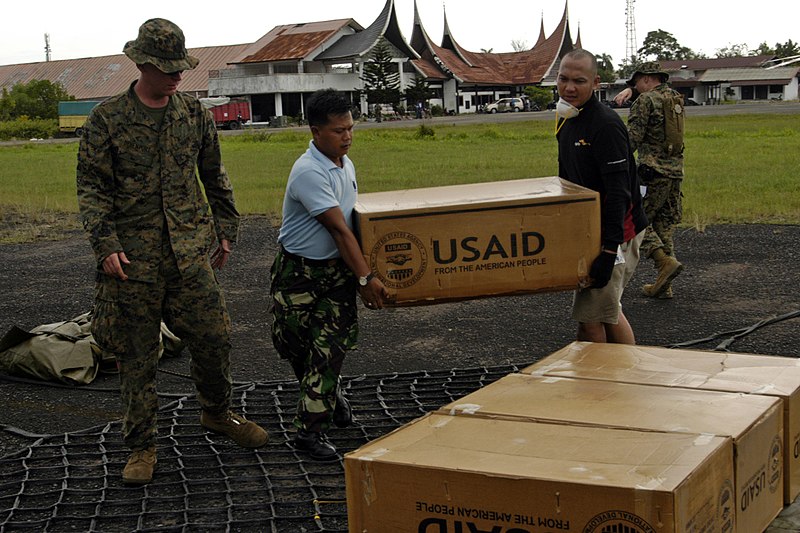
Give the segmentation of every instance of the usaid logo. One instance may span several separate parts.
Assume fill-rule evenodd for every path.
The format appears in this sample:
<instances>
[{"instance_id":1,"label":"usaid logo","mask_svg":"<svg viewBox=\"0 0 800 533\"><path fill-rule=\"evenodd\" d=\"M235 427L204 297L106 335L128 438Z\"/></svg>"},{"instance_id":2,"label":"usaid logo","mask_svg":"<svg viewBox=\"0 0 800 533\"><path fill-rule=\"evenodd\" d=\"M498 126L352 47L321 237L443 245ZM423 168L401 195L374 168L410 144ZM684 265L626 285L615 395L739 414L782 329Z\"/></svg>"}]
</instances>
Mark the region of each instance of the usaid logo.
<instances>
[{"instance_id":1,"label":"usaid logo","mask_svg":"<svg viewBox=\"0 0 800 533\"><path fill-rule=\"evenodd\" d=\"M644 519L630 512L618 510L610 510L601 513L591 518L583 530L583 533L656 533L656 530Z\"/></svg>"},{"instance_id":2,"label":"usaid logo","mask_svg":"<svg viewBox=\"0 0 800 533\"><path fill-rule=\"evenodd\" d=\"M378 275L386 287L394 289L402 289L410 287L420 280L426 271L428 262L428 254L422 242L414 235L407 232L398 231L388 233L380 238L373 247L370 254L370 264L372 271Z\"/></svg>"}]
</instances>

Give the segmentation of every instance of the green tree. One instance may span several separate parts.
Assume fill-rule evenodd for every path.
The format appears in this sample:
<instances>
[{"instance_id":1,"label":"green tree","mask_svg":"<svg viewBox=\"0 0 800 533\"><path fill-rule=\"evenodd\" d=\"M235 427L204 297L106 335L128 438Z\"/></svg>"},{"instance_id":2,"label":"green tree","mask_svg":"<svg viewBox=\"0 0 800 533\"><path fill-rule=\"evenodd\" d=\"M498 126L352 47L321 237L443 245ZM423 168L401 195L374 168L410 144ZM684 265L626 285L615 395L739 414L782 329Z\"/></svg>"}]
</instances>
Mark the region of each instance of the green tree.
<instances>
[{"instance_id":1,"label":"green tree","mask_svg":"<svg viewBox=\"0 0 800 533\"><path fill-rule=\"evenodd\" d=\"M9 93L7 89L3 87L2 91L2 95L0 97L0 121L8 121L12 119L12 115L14 106L14 102L9 97Z\"/></svg>"},{"instance_id":2,"label":"green tree","mask_svg":"<svg viewBox=\"0 0 800 533\"><path fill-rule=\"evenodd\" d=\"M619 65L617 73L620 79L629 79L637 67L640 63L634 55L629 62L625 62Z\"/></svg>"},{"instance_id":3,"label":"green tree","mask_svg":"<svg viewBox=\"0 0 800 533\"><path fill-rule=\"evenodd\" d=\"M652 60L675 60L694 59L699 57L690 49L680 45L673 35L659 28L658 30L649 32L643 42L642 46L637 52L639 61Z\"/></svg>"},{"instance_id":4,"label":"green tree","mask_svg":"<svg viewBox=\"0 0 800 533\"><path fill-rule=\"evenodd\" d=\"M11 120L25 116L32 119L58 119L58 101L75 100L73 96L69 95L60 83L53 83L47 80L32 80L26 84L20 83L13 85L10 91L4 90L0 102L0 119Z\"/></svg>"},{"instance_id":5,"label":"green tree","mask_svg":"<svg viewBox=\"0 0 800 533\"><path fill-rule=\"evenodd\" d=\"M607 54L597 54L598 68L598 74L602 82L613 82L617 79L617 75L614 69L613 62L613 58Z\"/></svg>"},{"instance_id":6,"label":"green tree","mask_svg":"<svg viewBox=\"0 0 800 533\"><path fill-rule=\"evenodd\" d=\"M743 43L739 44L730 44L726 47L716 50L716 58L744 57L745 56L752 55L747 45Z\"/></svg>"},{"instance_id":7,"label":"green tree","mask_svg":"<svg viewBox=\"0 0 800 533\"><path fill-rule=\"evenodd\" d=\"M785 58L797 55L800 55L800 43L795 43L790 39L785 43L776 43L774 47L770 47L766 42L762 42L754 51L754 55L773 55L781 58Z\"/></svg>"},{"instance_id":8,"label":"green tree","mask_svg":"<svg viewBox=\"0 0 800 533\"><path fill-rule=\"evenodd\" d=\"M373 49L371 59L365 63L363 75L359 78L364 82L364 90L369 104L390 104L394 106L399 105L401 94L399 80L400 76L397 65L392 61L393 57L389 45L382 36ZM381 120L380 106L376 112L377 121Z\"/></svg>"},{"instance_id":9,"label":"green tree","mask_svg":"<svg viewBox=\"0 0 800 533\"><path fill-rule=\"evenodd\" d=\"M528 96L532 103L538 104L539 109L546 109L549 104L554 101L555 95L553 89L548 89L537 86L526 86L523 92Z\"/></svg>"},{"instance_id":10,"label":"green tree","mask_svg":"<svg viewBox=\"0 0 800 533\"><path fill-rule=\"evenodd\" d=\"M418 102L426 103L429 100L435 96L435 93L430 87L426 79L421 76L416 76L413 81L412 85L406 88L404 95L408 106L412 106Z\"/></svg>"},{"instance_id":11,"label":"green tree","mask_svg":"<svg viewBox=\"0 0 800 533\"><path fill-rule=\"evenodd\" d=\"M775 45L775 53L778 57L784 58L800 54L800 43L795 43L790 39L785 43L781 44L779 43Z\"/></svg>"},{"instance_id":12,"label":"green tree","mask_svg":"<svg viewBox=\"0 0 800 533\"><path fill-rule=\"evenodd\" d=\"M754 51L754 55L775 55L775 49L771 47L764 40Z\"/></svg>"}]
</instances>

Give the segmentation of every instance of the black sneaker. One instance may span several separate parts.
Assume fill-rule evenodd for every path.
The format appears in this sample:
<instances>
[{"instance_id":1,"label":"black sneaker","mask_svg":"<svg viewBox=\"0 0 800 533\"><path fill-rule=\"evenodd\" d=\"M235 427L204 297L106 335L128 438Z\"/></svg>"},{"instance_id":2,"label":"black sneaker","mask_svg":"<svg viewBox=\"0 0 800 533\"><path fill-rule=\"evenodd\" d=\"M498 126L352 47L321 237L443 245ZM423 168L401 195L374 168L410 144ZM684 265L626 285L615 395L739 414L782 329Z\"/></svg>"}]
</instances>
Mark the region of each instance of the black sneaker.
<instances>
[{"instance_id":1,"label":"black sneaker","mask_svg":"<svg viewBox=\"0 0 800 533\"><path fill-rule=\"evenodd\" d=\"M344 395L341 387L337 387L336 398L336 405L333 413L332 420L335 425L340 428L344 428L350 426L353 420L352 408L349 402Z\"/></svg>"},{"instance_id":2,"label":"black sneaker","mask_svg":"<svg viewBox=\"0 0 800 533\"><path fill-rule=\"evenodd\" d=\"M329 441L324 433L309 431L302 429L298 429L294 439L294 445L296 449L307 452L312 459L323 461L327 461L338 460L337 451L333 444Z\"/></svg>"}]
</instances>

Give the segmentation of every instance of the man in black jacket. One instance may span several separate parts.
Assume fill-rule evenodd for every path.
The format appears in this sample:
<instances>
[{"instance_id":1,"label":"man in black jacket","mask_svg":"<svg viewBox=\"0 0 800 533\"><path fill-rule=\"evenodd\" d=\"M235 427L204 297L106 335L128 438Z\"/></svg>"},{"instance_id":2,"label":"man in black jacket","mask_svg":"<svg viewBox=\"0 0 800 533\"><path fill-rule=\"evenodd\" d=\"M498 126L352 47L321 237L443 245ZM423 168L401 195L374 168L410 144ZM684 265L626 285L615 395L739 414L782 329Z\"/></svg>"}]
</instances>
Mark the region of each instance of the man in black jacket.
<instances>
[{"instance_id":1,"label":"man in black jacket","mask_svg":"<svg viewBox=\"0 0 800 533\"><path fill-rule=\"evenodd\" d=\"M584 341L635 344L633 331L621 309L621 298L623 290L633 274L639 259L639 248L647 223L643 208L633 153L626 126L616 112L601 104L593 93L599 86L596 57L585 50L577 49L567 54L561 61L556 85L560 98L557 108L556 132L559 148L559 175L565 179L598 192L601 203L601 251L590 267L588 286L577 291L574 298L573 317L579 324L577 339Z\"/></svg>"}]
</instances>

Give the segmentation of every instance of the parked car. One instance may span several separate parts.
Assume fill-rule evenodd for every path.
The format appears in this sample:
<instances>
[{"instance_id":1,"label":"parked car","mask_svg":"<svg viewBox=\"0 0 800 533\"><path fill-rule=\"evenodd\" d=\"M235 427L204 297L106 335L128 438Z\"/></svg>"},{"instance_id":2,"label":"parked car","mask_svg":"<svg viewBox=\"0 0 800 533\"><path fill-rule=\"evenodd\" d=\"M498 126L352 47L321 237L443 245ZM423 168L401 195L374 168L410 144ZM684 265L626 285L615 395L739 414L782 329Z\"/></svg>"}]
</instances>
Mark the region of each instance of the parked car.
<instances>
[{"instance_id":1,"label":"parked car","mask_svg":"<svg viewBox=\"0 0 800 533\"><path fill-rule=\"evenodd\" d=\"M503 98L495 102L489 104L484 108L484 112L488 113L509 112L518 112L523 111L524 105L521 98Z\"/></svg>"}]
</instances>

